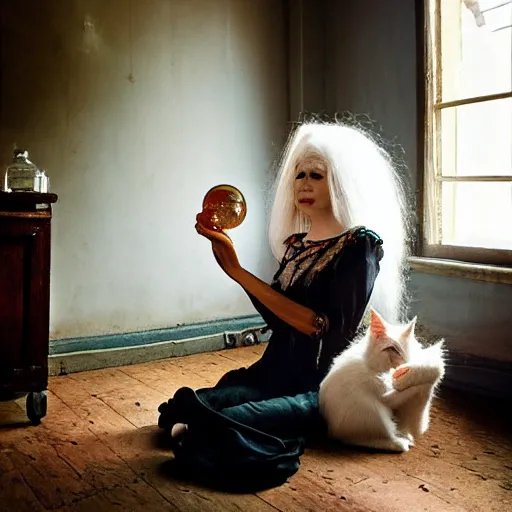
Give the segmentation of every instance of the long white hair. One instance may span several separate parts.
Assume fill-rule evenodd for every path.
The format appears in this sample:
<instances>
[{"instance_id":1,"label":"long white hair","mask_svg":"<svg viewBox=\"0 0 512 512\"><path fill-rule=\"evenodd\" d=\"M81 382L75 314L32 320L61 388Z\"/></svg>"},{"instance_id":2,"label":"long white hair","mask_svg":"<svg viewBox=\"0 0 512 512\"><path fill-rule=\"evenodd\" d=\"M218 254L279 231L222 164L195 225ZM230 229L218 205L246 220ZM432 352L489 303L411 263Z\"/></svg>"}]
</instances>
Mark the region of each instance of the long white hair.
<instances>
[{"instance_id":1,"label":"long white hair","mask_svg":"<svg viewBox=\"0 0 512 512\"><path fill-rule=\"evenodd\" d=\"M294 184L297 163L312 150L324 158L328 167L328 179L333 215L346 230L359 225L375 231L383 240L384 256L380 263L380 271L369 303L390 322L402 321L405 310L405 290L404 267L407 251L407 215L404 188L395 170L390 155L360 129L339 123L309 122L300 125L291 135L282 156L275 185L269 223L269 241L274 256L281 261L285 248L283 242L291 234L309 231L309 219L294 206Z\"/></svg>"}]
</instances>

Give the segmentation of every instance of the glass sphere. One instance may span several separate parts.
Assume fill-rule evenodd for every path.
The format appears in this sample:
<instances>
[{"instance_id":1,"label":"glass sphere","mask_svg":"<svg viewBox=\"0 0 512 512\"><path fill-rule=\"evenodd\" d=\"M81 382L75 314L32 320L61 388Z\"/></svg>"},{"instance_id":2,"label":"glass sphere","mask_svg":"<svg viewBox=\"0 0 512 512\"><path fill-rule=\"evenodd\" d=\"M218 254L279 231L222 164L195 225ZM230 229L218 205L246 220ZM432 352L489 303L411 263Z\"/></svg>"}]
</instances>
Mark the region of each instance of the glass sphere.
<instances>
[{"instance_id":1,"label":"glass sphere","mask_svg":"<svg viewBox=\"0 0 512 512\"><path fill-rule=\"evenodd\" d=\"M237 227L242 223L246 216L247 210L245 199L242 193L235 187L226 184L216 186L209 190L205 196L203 202L203 220L208 227L223 230L232 229Z\"/></svg>"}]
</instances>

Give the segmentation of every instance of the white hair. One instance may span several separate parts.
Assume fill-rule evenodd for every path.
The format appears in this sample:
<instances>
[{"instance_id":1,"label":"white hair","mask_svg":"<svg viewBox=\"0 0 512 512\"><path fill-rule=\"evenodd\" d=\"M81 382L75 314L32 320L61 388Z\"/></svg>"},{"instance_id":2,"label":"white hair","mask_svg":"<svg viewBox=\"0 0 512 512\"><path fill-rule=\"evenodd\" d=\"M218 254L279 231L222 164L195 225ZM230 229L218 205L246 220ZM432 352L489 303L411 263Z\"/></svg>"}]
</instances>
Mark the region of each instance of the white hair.
<instances>
[{"instance_id":1,"label":"white hair","mask_svg":"<svg viewBox=\"0 0 512 512\"><path fill-rule=\"evenodd\" d=\"M333 212L336 219L346 229L363 226L377 233L383 240L384 256L380 263L380 269L369 304L377 310L391 323L401 321L405 310L405 290L404 265L407 252L407 216L404 190L392 163L391 157L365 133L357 128L338 123L303 123L291 135L283 154L276 181L270 217L269 238L271 249L275 257L281 261L285 248L283 242L292 234L309 231L309 219L294 206L294 183L297 163L310 151L314 151L324 158L328 168L328 181Z\"/></svg>"}]
</instances>

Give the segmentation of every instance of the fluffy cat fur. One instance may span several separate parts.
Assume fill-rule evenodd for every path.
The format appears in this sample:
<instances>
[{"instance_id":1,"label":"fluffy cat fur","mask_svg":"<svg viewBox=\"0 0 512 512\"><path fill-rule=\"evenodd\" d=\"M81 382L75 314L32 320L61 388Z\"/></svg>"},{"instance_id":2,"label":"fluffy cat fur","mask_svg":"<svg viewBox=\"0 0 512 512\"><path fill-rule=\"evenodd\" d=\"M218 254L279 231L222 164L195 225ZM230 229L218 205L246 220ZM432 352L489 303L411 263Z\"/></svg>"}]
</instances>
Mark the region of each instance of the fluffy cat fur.
<instances>
[{"instance_id":1,"label":"fluffy cat fur","mask_svg":"<svg viewBox=\"0 0 512 512\"><path fill-rule=\"evenodd\" d=\"M396 452L408 451L418 437L425 433L429 424L430 408L435 389L444 377L443 340L425 349L414 336L416 318L406 325L393 325L386 323L378 313L372 309L370 324L365 334L352 342L350 346L335 358L329 372L321 383L319 393L320 411L327 423L330 436L348 444Z\"/></svg>"}]
</instances>

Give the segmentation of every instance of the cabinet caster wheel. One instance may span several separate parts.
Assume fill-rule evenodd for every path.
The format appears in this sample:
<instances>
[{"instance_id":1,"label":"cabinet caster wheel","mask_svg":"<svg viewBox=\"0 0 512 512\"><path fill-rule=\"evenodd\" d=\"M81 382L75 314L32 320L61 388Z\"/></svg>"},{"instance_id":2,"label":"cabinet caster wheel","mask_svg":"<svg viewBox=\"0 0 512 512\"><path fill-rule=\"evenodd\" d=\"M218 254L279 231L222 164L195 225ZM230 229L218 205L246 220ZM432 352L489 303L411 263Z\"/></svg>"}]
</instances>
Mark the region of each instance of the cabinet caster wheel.
<instances>
[{"instance_id":1,"label":"cabinet caster wheel","mask_svg":"<svg viewBox=\"0 0 512 512\"><path fill-rule=\"evenodd\" d=\"M40 392L31 392L27 395L26 404L26 409L27 415L31 422L35 425L39 425L42 418L46 416L47 410L47 391L42 391Z\"/></svg>"}]
</instances>

